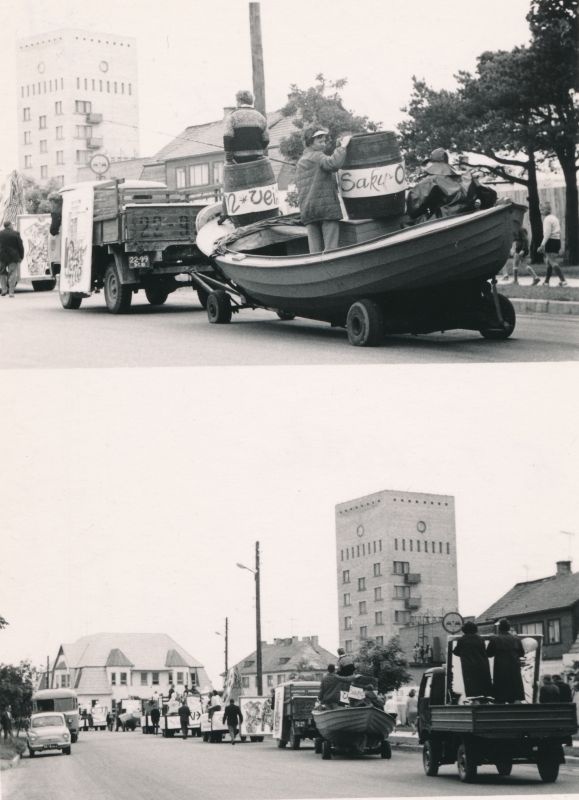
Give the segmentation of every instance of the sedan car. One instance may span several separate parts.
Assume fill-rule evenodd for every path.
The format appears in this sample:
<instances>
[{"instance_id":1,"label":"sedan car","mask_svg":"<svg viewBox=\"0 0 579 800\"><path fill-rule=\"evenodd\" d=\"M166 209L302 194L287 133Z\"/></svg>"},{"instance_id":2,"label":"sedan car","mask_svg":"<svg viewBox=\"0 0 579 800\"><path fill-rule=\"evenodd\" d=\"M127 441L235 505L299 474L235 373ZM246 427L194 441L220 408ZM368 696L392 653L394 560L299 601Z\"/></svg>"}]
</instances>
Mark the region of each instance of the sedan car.
<instances>
[{"instance_id":1,"label":"sedan car","mask_svg":"<svg viewBox=\"0 0 579 800\"><path fill-rule=\"evenodd\" d=\"M71 755L71 737L63 713L53 712L43 712L32 715L27 733L27 741L30 757L34 757L37 752L48 750L58 750L67 755Z\"/></svg>"}]
</instances>

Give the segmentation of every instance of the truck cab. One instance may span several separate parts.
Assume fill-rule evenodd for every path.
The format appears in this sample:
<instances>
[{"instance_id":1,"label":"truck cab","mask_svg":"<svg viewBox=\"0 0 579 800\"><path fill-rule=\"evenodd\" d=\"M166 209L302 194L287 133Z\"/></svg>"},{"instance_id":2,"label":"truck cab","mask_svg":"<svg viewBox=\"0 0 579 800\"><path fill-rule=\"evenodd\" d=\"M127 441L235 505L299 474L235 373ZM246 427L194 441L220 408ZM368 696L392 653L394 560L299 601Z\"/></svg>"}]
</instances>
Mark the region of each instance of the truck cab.
<instances>
[{"instance_id":1,"label":"truck cab","mask_svg":"<svg viewBox=\"0 0 579 800\"><path fill-rule=\"evenodd\" d=\"M278 748L285 748L289 742L291 749L298 749L303 739L316 739L319 735L312 714L313 709L317 702L321 684L317 681L289 681L275 688L274 717L274 728L273 735L278 741Z\"/></svg>"}]
</instances>

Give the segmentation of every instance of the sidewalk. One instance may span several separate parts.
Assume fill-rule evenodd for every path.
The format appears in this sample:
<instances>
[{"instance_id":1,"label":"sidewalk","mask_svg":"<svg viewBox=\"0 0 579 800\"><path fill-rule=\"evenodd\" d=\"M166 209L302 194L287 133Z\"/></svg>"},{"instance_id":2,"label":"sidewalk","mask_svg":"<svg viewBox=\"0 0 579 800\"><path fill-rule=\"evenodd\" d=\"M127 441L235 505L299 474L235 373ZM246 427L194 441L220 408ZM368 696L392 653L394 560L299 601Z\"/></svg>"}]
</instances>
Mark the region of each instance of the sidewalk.
<instances>
[{"instance_id":1,"label":"sidewalk","mask_svg":"<svg viewBox=\"0 0 579 800\"><path fill-rule=\"evenodd\" d=\"M497 275L497 289L509 297L517 313L543 313L561 315L579 315L579 299L561 299L560 295L566 291L559 288L559 282L556 277L552 278L549 287L543 287L543 276L539 285L533 287L531 276L526 276L519 278L518 286L513 281L511 276L507 281ZM567 290L573 290L579 294L579 277L566 275ZM521 298L516 295L519 286L521 290ZM532 297L535 292L538 297Z\"/></svg>"},{"instance_id":2,"label":"sidewalk","mask_svg":"<svg viewBox=\"0 0 579 800\"><path fill-rule=\"evenodd\" d=\"M397 730L388 737L388 739L394 748L399 747L414 752L422 752L422 746L418 741L418 735L408 730ZM579 734L573 738L573 743L571 747L564 747L566 757L579 759Z\"/></svg>"}]
</instances>

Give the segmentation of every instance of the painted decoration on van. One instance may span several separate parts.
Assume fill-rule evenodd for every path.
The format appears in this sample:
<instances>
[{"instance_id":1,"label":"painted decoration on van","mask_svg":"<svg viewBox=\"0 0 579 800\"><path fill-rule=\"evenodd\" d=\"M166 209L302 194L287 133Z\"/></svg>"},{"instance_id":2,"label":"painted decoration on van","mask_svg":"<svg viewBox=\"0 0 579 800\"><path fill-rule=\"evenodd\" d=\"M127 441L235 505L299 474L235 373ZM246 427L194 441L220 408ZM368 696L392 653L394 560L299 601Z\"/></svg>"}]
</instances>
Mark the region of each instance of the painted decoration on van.
<instances>
[{"instance_id":1,"label":"painted decoration on van","mask_svg":"<svg viewBox=\"0 0 579 800\"><path fill-rule=\"evenodd\" d=\"M284 686L278 686L275 688L274 699L274 707L273 730L273 737L277 739L282 739L283 716L284 694Z\"/></svg>"},{"instance_id":2,"label":"painted decoration on van","mask_svg":"<svg viewBox=\"0 0 579 800\"><path fill-rule=\"evenodd\" d=\"M78 187L63 193L63 202L61 240L61 257L60 292L79 292L88 293L91 289L92 233L93 225L93 209L94 195L92 185Z\"/></svg>"},{"instance_id":3,"label":"painted decoration on van","mask_svg":"<svg viewBox=\"0 0 579 800\"><path fill-rule=\"evenodd\" d=\"M339 170L339 185L342 196L346 198L366 198L379 197L404 191L408 186L406 178L404 163L400 163L368 168L357 168L345 170Z\"/></svg>"},{"instance_id":4,"label":"painted decoration on van","mask_svg":"<svg viewBox=\"0 0 579 800\"><path fill-rule=\"evenodd\" d=\"M266 734L271 734L273 730L273 712L270 697L240 697L240 707L243 717L243 721L241 725L241 734L248 736L262 736Z\"/></svg>"},{"instance_id":5,"label":"painted decoration on van","mask_svg":"<svg viewBox=\"0 0 579 800\"><path fill-rule=\"evenodd\" d=\"M33 279L50 278L49 241L50 215L45 214L23 215L18 217L18 227L24 246L24 257L21 263L20 271L22 279Z\"/></svg>"}]
</instances>

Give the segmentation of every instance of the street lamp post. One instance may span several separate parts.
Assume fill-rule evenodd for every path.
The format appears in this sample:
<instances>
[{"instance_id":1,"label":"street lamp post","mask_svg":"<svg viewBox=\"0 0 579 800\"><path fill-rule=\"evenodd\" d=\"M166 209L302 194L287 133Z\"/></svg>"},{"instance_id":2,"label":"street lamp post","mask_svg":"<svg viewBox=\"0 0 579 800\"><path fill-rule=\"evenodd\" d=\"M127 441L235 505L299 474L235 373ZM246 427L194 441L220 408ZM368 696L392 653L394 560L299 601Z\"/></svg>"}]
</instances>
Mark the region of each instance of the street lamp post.
<instances>
[{"instance_id":1,"label":"street lamp post","mask_svg":"<svg viewBox=\"0 0 579 800\"><path fill-rule=\"evenodd\" d=\"M256 603L256 687L258 696L262 696L263 692L262 663L261 628L260 591L260 553L259 542L255 542L255 569L252 569L240 563L236 563L239 568L248 570L254 574L255 581Z\"/></svg>"},{"instance_id":2,"label":"street lamp post","mask_svg":"<svg viewBox=\"0 0 579 800\"><path fill-rule=\"evenodd\" d=\"M225 675L225 681L227 676L228 670L228 616L225 619L225 630L223 635L220 631L215 631L216 635L220 636L224 635L224 653Z\"/></svg>"}]
</instances>

